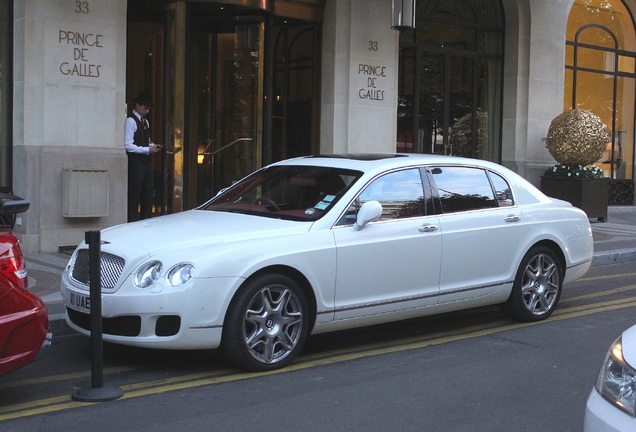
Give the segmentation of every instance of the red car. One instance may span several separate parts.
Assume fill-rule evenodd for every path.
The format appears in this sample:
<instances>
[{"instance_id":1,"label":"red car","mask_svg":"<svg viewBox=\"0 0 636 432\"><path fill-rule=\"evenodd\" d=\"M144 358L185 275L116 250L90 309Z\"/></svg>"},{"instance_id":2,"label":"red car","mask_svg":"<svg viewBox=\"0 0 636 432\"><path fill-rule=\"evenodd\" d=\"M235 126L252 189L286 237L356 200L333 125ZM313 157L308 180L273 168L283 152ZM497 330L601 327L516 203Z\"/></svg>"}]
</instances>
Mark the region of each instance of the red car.
<instances>
[{"instance_id":1,"label":"red car","mask_svg":"<svg viewBox=\"0 0 636 432\"><path fill-rule=\"evenodd\" d=\"M46 306L43 301L28 290L27 272L21 249L18 240L11 230L14 225L16 214L26 211L29 206L29 202L9 194L0 194L0 375L13 371L31 362L50 345L51 335L48 331L48 316Z\"/></svg>"}]
</instances>

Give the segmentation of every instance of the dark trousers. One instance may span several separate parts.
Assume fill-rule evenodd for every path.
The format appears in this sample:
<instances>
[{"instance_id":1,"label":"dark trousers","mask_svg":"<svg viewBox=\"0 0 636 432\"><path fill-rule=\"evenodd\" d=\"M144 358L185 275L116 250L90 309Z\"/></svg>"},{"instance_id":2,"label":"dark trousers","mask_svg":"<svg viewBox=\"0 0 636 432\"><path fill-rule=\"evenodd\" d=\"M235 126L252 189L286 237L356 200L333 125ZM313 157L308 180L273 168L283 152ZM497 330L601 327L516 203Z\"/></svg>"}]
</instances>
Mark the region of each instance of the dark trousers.
<instances>
[{"instance_id":1,"label":"dark trousers","mask_svg":"<svg viewBox=\"0 0 636 432\"><path fill-rule=\"evenodd\" d=\"M128 222L149 218L151 215L153 201L154 181L153 169L148 155L134 154L128 153Z\"/></svg>"}]
</instances>

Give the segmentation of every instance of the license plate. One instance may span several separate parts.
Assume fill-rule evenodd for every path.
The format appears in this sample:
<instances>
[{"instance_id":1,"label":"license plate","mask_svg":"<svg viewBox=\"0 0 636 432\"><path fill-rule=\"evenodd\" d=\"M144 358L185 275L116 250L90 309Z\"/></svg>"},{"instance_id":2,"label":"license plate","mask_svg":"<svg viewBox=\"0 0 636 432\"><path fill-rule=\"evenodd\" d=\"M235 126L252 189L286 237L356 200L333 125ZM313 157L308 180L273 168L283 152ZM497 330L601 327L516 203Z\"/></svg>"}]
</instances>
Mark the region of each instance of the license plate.
<instances>
[{"instance_id":1,"label":"license plate","mask_svg":"<svg viewBox=\"0 0 636 432\"><path fill-rule=\"evenodd\" d=\"M70 300L69 307L81 311L86 312L90 312L90 296L72 292L70 294Z\"/></svg>"}]
</instances>

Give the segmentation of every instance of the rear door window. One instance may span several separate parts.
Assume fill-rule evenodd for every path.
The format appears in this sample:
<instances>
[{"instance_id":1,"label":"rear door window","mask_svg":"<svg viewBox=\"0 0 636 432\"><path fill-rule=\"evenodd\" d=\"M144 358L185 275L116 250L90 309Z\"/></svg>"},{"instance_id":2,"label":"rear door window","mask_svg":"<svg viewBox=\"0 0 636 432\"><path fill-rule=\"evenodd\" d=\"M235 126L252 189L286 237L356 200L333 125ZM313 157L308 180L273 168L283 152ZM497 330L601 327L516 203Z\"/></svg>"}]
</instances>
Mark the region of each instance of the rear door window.
<instances>
[{"instance_id":1,"label":"rear door window","mask_svg":"<svg viewBox=\"0 0 636 432\"><path fill-rule=\"evenodd\" d=\"M493 172L489 172L489 177L492 183L496 198L499 206L502 207L508 207L514 205L514 201L511 189L509 185L505 179L499 175Z\"/></svg>"},{"instance_id":2,"label":"rear door window","mask_svg":"<svg viewBox=\"0 0 636 432\"><path fill-rule=\"evenodd\" d=\"M441 203L443 213L449 213L499 207L499 203L496 197L488 175L485 170L471 167L452 166L433 167L429 171L434 181L437 190L437 194ZM505 190L506 188L501 185L497 187Z\"/></svg>"}]
</instances>

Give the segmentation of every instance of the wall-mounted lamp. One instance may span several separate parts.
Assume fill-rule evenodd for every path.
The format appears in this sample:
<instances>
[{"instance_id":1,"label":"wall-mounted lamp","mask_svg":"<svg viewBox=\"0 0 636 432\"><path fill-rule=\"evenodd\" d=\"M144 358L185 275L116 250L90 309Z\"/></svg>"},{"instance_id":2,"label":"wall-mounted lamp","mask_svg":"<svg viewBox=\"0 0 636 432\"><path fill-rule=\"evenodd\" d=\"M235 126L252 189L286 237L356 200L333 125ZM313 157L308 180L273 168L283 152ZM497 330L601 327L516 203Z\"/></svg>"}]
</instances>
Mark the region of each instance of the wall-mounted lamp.
<instances>
[{"instance_id":1,"label":"wall-mounted lamp","mask_svg":"<svg viewBox=\"0 0 636 432\"><path fill-rule=\"evenodd\" d=\"M398 30L415 29L415 20L416 0L392 0L392 24L391 29Z\"/></svg>"}]
</instances>

